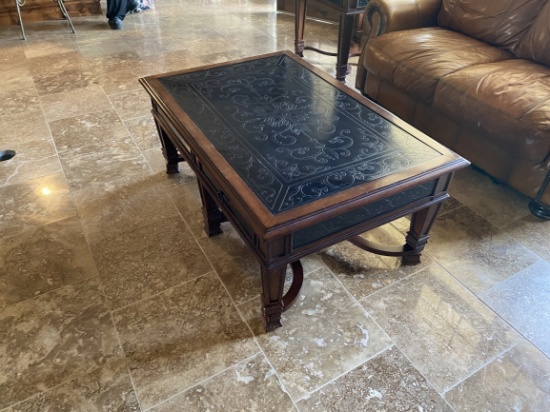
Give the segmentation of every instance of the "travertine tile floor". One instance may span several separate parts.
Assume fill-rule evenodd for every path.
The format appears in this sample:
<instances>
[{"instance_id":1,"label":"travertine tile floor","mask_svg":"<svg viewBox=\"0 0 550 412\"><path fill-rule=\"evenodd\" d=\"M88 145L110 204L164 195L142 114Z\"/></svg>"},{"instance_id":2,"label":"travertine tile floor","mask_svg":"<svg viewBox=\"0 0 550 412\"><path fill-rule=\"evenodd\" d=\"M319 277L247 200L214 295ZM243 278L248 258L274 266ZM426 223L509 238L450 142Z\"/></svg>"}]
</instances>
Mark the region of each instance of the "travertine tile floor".
<instances>
[{"instance_id":1,"label":"travertine tile floor","mask_svg":"<svg viewBox=\"0 0 550 412\"><path fill-rule=\"evenodd\" d=\"M529 216L526 199L470 168L457 175L451 188L452 196L435 226L421 266L401 267L397 259L371 255L343 243L305 259L306 281L298 303L283 316L284 327L266 335L260 329L258 266L228 223L223 234L208 240L201 228L200 202L192 172L184 166L180 176L166 176L147 97L137 81L138 77L293 47L293 17L276 13L274 0L158 0L154 10L127 17L122 31L109 30L103 17L73 18L78 33L73 35L62 21L27 24L28 41L20 41L17 26L0 27L0 149L14 148L19 155L0 165L0 411L36 411L550 411L550 224ZM336 48L337 26L309 21L306 38L323 48ZM387 242L400 242L407 225L405 218L366 235ZM334 59L307 52L307 60L333 73Z\"/></svg>"}]
</instances>

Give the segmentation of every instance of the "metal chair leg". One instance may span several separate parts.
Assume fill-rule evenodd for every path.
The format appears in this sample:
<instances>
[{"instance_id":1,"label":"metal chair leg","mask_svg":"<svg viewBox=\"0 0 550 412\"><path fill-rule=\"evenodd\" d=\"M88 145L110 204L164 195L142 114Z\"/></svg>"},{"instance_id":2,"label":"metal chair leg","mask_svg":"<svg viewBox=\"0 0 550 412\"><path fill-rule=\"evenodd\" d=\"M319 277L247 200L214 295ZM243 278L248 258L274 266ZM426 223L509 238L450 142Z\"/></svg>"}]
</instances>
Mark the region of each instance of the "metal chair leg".
<instances>
[{"instance_id":1,"label":"metal chair leg","mask_svg":"<svg viewBox=\"0 0 550 412\"><path fill-rule=\"evenodd\" d=\"M25 0L14 0L16 6L19 22L18 22L20 26L22 34L22 40L26 40L26 37L23 24L21 13L21 7L25 4ZM76 33L76 31L64 4L63 0L53 0L56 1L64 17L69 23L70 26L73 33Z\"/></svg>"},{"instance_id":2,"label":"metal chair leg","mask_svg":"<svg viewBox=\"0 0 550 412\"><path fill-rule=\"evenodd\" d=\"M20 26L22 34L22 40L26 40L22 18L21 13L20 7L24 5L25 0L14 0L15 2L16 7L18 15L19 22L18 22Z\"/></svg>"},{"instance_id":3,"label":"metal chair leg","mask_svg":"<svg viewBox=\"0 0 550 412\"><path fill-rule=\"evenodd\" d=\"M57 0L58 5L62 13L66 20L68 20L69 23L73 33L76 33L75 29L73 25L69 15L65 7L63 0Z\"/></svg>"}]
</instances>

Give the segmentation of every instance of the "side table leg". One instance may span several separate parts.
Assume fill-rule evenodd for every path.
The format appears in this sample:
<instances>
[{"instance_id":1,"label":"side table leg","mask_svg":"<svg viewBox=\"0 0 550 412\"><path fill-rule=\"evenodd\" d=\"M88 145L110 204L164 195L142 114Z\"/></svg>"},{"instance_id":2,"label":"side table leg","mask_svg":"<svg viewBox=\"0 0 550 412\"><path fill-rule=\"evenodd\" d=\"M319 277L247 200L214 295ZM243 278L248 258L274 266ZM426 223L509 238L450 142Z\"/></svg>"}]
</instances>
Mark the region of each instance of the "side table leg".
<instances>
[{"instance_id":1,"label":"side table leg","mask_svg":"<svg viewBox=\"0 0 550 412\"><path fill-rule=\"evenodd\" d=\"M280 319L283 311L283 290L286 272L286 264L285 266L274 269L268 270L262 267L261 269L262 283L262 306L263 322L265 331L268 332L282 326Z\"/></svg>"},{"instance_id":2,"label":"side table leg","mask_svg":"<svg viewBox=\"0 0 550 412\"><path fill-rule=\"evenodd\" d=\"M295 52L298 56L303 57L304 44L304 36L305 22L307 6L307 0L296 0L295 5Z\"/></svg>"},{"instance_id":3,"label":"side table leg","mask_svg":"<svg viewBox=\"0 0 550 412\"><path fill-rule=\"evenodd\" d=\"M348 62L351 43L351 38L354 27L354 22L355 18L353 14L341 14L340 19L338 45L336 71L336 79L345 83L345 78L348 73Z\"/></svg>"},{"instance_id":4,"label":"side table leg","mask_svg":"<svg viewBox=\"0 0 550 412\"><path fill-rule=\"evenodd\" d=\"M183 160L179 155L177 149L169 138L164 131L156 119L155 118L155 122L162 146L162 152L164 157L166 161L166 174L174 174L179 173L179 167L178 163Z\"/></svg>"},{"instance_id":5,"label":"side table leg","mask_svg":"<svg viewBox=\"0 0 550 412\"><path fill-rule=\"evenodd\" d=\"M202 204L202 208L204 223L204 230L208 237L223 233L222 232L220 225L223 222L227 220L224 214L219 210L218 206L213 198L200 181L198 183Z\"/></svg>"},{"instance_id":6,"label":"side table leg","mask_svg":"<svg viewBox=\"0 0 550 412\"><path fill-rule=\"evenodd\" d=\"M410 229L406 237L406 244L405 249L413 252L402 257L402 264L409 265L419 264L421 254L429 238L428 234L443 203L440 202L412 214Z\"/></svg>"}]
</instances>

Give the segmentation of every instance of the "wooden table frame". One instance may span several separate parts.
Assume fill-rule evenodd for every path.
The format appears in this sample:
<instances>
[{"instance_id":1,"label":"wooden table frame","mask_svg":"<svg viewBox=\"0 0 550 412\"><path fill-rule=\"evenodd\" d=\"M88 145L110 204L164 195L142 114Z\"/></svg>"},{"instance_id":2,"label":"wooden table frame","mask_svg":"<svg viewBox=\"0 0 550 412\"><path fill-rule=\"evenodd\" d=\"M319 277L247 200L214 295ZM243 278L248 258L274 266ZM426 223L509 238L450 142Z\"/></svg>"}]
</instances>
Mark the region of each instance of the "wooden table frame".
<instances>
[{"instance_id":1,"label":"wooden table frame","mask_svg":"<svg viewBox=\"0 0 550 412\"><path fill-rule=\"evenodd\" d=\"M462 158L416 130L392 114L348 89L336 80L289 52L279 52L263 56L286 55L378 114L389 120L439 153L438 157L419 166L354 187L333 195L275 214L269 211L163 86L158 79L175 73L147 77L139 80L152 98L152 111L159 133L167 166L167 173L178 173L178 163L185 160L196 174L201 196L206 235L211 236L221 233L221 223L229 219L260 264L262 283L262 305L264 328L269 331L281 326L281 315L297 297L303 277L299 259L334 244L346 240L369 251L391 256L402 256L405 264L419 263L421 253L429 237L428 233L442 204L449 196L447 191L453 172L469 164ZM402 246L386 247L370 244L358 236L362 233L412 213L410 229ZM307 240L312 231L351 215L358 210L368 211L388 204L398 205L358 223L313 240ZM291 263L294 274L293 285L284 297L283 292L286 270ZM225 63L204 67L209 69L229 65ZM194 69L177 73L198 71ZM237 61L245 62L251 58Z\"/></svg>"},{"instance_id":2,"label":"wooden table frame","mask_svg":"<svg viewBox=\"0 0 550 412\"><path fill-rule=\"evenodd\" d=\"M360 32L354 36L354 29L362 25L362 16L366 5L369 1L353 0L319 0L321 4L325 5L333 9L339 13L339 31L337 52L333 53L327 52L311 46L306 46L304 39L305 24L307 7L308 0L296 0L295 5L295 51L298 56L303 57L303 50L312 50L316 52L337 57L336 68L336 79L345 83L346 76L349 72L348 61L350 56L350 52L352 36L356 37L360 37Z\"/></svg>"}]
</instances>

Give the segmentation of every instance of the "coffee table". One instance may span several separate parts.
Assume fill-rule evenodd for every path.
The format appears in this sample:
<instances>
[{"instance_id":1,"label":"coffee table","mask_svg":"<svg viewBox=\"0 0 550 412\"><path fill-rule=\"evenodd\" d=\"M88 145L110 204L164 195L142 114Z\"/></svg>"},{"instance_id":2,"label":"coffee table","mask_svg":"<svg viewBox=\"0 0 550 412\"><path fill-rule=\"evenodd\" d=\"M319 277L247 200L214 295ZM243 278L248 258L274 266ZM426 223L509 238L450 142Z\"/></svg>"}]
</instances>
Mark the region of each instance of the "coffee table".
<instances>
[{"instance_id":1,"label":"coffee table","mask_svg":"<svg viewBox=\"0 0 550 412\"><path fill-rule=\"evenodd\" d=\"M299 259L345 239L368 251L391 256L402 256L404 264L417 264L440 206L448 197L447 188L455 171L468 165L467 161L292 53L284 51L226 63L141 78L140 82L151 96L154 115L167 165L167 173L178 173L178 162L186 161L196 174L201 196L206 233L211 236L221 233L221 223L229 220L258 260L261 272L263 321L266 332L279 327L282 312L290 307L298 295L304 277ZM384 247L367 242L359 234L409 214L412 221L404 245ZM286 270L289 263L294 271L290 290L283 295Z\"/></svg>"}]
</instances>

